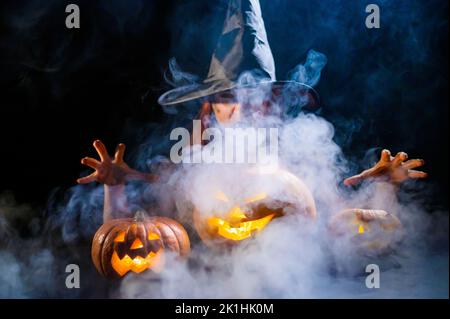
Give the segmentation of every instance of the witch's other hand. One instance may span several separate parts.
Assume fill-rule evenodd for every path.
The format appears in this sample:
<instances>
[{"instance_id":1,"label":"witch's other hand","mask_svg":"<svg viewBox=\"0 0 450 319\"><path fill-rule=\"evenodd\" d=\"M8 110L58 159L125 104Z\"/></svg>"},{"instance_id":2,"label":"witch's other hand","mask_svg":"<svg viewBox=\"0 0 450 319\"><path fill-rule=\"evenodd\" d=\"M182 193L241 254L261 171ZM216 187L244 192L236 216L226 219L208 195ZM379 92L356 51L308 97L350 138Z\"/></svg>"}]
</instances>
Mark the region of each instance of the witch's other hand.
<instances>
[{"instance_id":1,"label":"witch's other hand","mask_svg":"<svg viewBox=\"0 0 450 319\"><path fill-rule=\"evenodd\" d=\"M414 169L424 165L424 160L420 159L412 159L408 160L408 155L404 152L399 152L393 157L388 149L384 149L381 153L380 160L372 167L358 174L344 180L344 185L348 186L357 184L366 179L378 179L390 182L394 184L399 184L406 180L411 178L414 179L427 177L427 173Z\"/></svg>"}]
</instances>

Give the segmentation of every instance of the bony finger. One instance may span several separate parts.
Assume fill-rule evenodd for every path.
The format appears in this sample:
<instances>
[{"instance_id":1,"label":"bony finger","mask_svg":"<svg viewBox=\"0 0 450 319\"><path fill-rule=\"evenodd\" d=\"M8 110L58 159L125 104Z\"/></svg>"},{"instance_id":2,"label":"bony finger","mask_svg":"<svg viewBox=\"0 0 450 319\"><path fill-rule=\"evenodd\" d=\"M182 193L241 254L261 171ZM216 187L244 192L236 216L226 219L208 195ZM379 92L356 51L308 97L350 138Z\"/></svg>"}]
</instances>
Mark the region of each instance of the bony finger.
<instances>
[{"instance_id":1,"label":"bony finger","mask_svg":"<svg viewBox=\"0 0 450 319\"><path fill-rule=\"evenodd\" d=\"M359 174L357 175L355 175L345 179L343 183L344 183L345 186L350 186L355 185L360 181L361 177Z\"/></svg>"},{"instance_id":2,"label":"bony finger","mask_svg":"<svg viewBox=\"0 0 450 319\"><path fill-rule=\"evenodd\" d=\"M96 180L96 175L94 172L93 174L77 179L77 183L80 184L84 184L88 183L93 182Z\"/></svg>"},{"instance_id":3,"label":"bony finger","mask_svg":"<svg viewBox=\"0 0 450 319\"><path fill-rule=\"evenodd\" d=\"M93 145L100 157L102 161L110 159L106 148L104 144L99 140L95 140L93 143Z\"/></svg>"},{"instance_id":4,"label":"bony finger","mask_svg":"<svg viewBox=\"0 0 450 319\"><path fill-rule=\"evenodd\" d=\"M429 175L428 174L422 171L413 170L409 170L408 172L408 176L411 178L425 178Z\"/></svg>"},{"instance_id":5,"label":"bony finger","mask_svg":"<svg viewBox=\"0 0 450 319\"><path fill-rule=\"evenodd\" d=\"M425 162L423 159L412 159L410 160L409 160L402 164L405 169L411 169L422 166L426 163Z\"/></svg>"},{"instance_id":6,"label":"bony finger","mask_svg":"<svg viewBox=\"0 0 450 319\"><path fill-rule=\"evenodd\" d=\"M384 162L389 162L391 159L391 154L389 150L387 149L383 149L381 155L381 161Z\"/></svg>"},{"instance_id":7,"label":"bony finger","mask_svg":"<svg viewBox=\"0 0 450 319\"><path fill-rule=\"evenodd\" d=\"M124 145L126 144L121 143L120 142L117 146L116 152L117 150L124 151L126 146Z\"/></svg>"},{"instance_id":8,"label":"bony finger","mask_svg":"<svg viewBox=\"0 0 450 319\"><path fill-rule=\"evenodd\" d=\"M359 179L363 179L373 177L377 175L377 171L379 170L379 166L381 165L375 165L375 166L370 168L363 171L359 174L357 175L361 178Z\"/></svg>"},{"instance_id":9,"label":"bony finger","mask_svg":"<svg viewBox=\"0 0 450 319\"><path fill-rule=\"evenodd\" d=\"M77 181L78 184L84 184L89 183L89 180L85 177L81 178L78 178Z\"/></svg>"},{"instance_id":10,"label":"bony finger","mask_svg":"<svg viewBox=\"0 0 450 319\"><path fill-rule=\"evenodd\" d=\"M119 145L118 143L116 150L114 158L114 160L116 163L120 163L123 162L123 158L125 150L125 144L121 143Z\"/></svg>"},{"instance_id":11,"label":"bony finger","mask_svg":"<svg viewBox=\"0 0 450 319\"><path fill-rule=\"evenodd\" d=\"M94 169L98 169L100 167L101 163L93 158L86 157L82 159L81 162L84 165L86 165Z\"/></svg>"},{"instance_id":12,"label":"bony finger","mask_svg":"<svg viewBox=\"0 0 450 319\"><path fill-rule=\"evenodd\" d=\"M403 152L398 152L394 158L392 162L394 163L392 164L397 166L400 165L403 161L407 160L408 156L407 153Z\"/></svg>"}]
</instances>

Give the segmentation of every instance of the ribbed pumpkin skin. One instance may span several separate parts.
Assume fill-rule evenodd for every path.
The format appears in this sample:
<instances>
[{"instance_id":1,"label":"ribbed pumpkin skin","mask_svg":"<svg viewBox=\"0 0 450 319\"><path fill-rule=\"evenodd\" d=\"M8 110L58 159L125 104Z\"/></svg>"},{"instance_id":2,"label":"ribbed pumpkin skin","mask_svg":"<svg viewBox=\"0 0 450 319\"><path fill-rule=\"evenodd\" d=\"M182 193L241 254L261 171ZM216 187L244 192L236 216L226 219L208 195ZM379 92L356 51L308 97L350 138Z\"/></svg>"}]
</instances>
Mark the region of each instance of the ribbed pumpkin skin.
<instances>
[{"instance_id":1,"label":"ribbed pumpkin skin","mask_svg":"<svg viewBox=\"0 0 450 319\"><path fill-rule=\"evenodd\" d=\"M157 243L164 248L164 250L173 252L184 258L188 256L190 252L190 243L188 235L182 225L172 219L163 217L150 217L139 222L132 218L118 219L111 220L103 224L97 231L93 239L91 251L92 260L99 273L108 278L120 278L120 275L115 271L111 265L111 260L114 250L115 244L114 239L122 232L126 232L126 237L129 238L139 237L142 241L145 247L152 247L156 245L146 239L146 233L150 231L157 233L160 238Z\"/></svg>"}]
</instances>

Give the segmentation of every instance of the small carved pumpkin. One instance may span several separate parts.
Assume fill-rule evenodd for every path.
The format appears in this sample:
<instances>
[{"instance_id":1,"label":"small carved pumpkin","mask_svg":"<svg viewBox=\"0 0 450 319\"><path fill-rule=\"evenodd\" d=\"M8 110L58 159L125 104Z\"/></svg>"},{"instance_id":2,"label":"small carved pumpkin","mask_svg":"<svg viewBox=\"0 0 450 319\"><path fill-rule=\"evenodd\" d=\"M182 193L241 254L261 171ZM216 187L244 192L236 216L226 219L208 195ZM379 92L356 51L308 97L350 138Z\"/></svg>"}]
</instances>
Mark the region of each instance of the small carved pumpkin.
<instances>
[{"instance_id":1,"label":"small carved pumpkin","mask_svg":"<svg viewBox=\"0 0 450 319\"><path fill-rule=\"evenodd\" d=\"M163 217L152 217L144 218L142 214L138 213L135 218L115 219L108 221L99 228L94 237L92 245L91 254L94 264L99 273L109 278L113 278L122 277L130 271L137 273L150 269L155 272L160 272L164 265L164 252L170 251L175 253L182 257L186 257L190 251L190 242L187 234L184 228L177 222L171 219Z\"/></svg>"},{"instance_id":2,"label":"small carved pumpkin","mask_svg":"<svg viewBox=\"0 0 450 319\"><path fill-rule=\"evenodd\" d=\"M347 209L332 217L330 221L330 231L334 234L336 239L348 239L355 247L360 252L383 252L390 248L392 248L403 238L403 232L401 223L397 217L383 210Z\"/></svg>"},{"instance_id":3,"label":"small carved pumpkin","mask_svg":"<svg viewBox=\"0 0 450 319\"><path fill-rule=\"evenodd\" d=\"M262 230L274 219L290 213L301 214L309 219L314 220L316 216L316 207L311 193L304 183L294 175L284 170L278 169L269 171L251 170L241 178L254 179L253 185L259 185L255 188L260 187L260 191L255 193L253 189L247 193L234 197L221 190L211 194L212 200L220 203L216 207L222 203L223 210L219 212L214 210L208 211L202 211L193 204L193 219L195 228L201 239L209 246L223 245L228 246L237 244L242 241L253 237Z\"/></svg>"}]
</instances>

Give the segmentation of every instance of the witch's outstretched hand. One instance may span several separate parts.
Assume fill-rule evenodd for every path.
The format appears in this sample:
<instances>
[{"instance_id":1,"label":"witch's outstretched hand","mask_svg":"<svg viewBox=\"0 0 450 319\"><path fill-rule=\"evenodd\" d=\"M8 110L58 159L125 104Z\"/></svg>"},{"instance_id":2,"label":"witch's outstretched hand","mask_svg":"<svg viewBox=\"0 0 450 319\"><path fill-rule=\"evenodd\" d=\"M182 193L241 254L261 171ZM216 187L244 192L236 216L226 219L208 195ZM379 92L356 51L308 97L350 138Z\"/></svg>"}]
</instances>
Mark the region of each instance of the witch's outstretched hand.
<instances>
[{"instance_id":1,"label":"witch's outstretched hand","mask_svg":"<svg viewBox=\"0 0 450 319\"><path fill-rule=\"evenodd\" d=\"M414 179L427 177L427 173L413 169L424 165L424 160L420 159L412 159L408 160L408 155L404 152L397 153L395 157L391 156L390 150L384 149L381 154L380 160L372 167L358 174L344 180L344 185L348 186L357 184L363 180L368 179L375 178L390 182L394 184L399 184L410 178Z\"/></svg>"},{"instance_id":2,"label":"witch's outstretched hand","mask_svg":"<svg viewBox=\"0 0 450 319\"><path fill-rule=\"evenodd\" d=\"M125 150L125 144L120 144L117 146L114 158L111 158L108 153L104 144L99 140L95 140L93 145L100 157L100 161L90 157L86 157L81 160L82 164L92 168L96 171L87 176L78 179L76 183L83 184L94 182L98 182L110 186L125 184L126 180L146 180L150 182L156 180L156 175L142 173L130 168L124 161L123 158Z\"/></svg>"}]
</instances>

